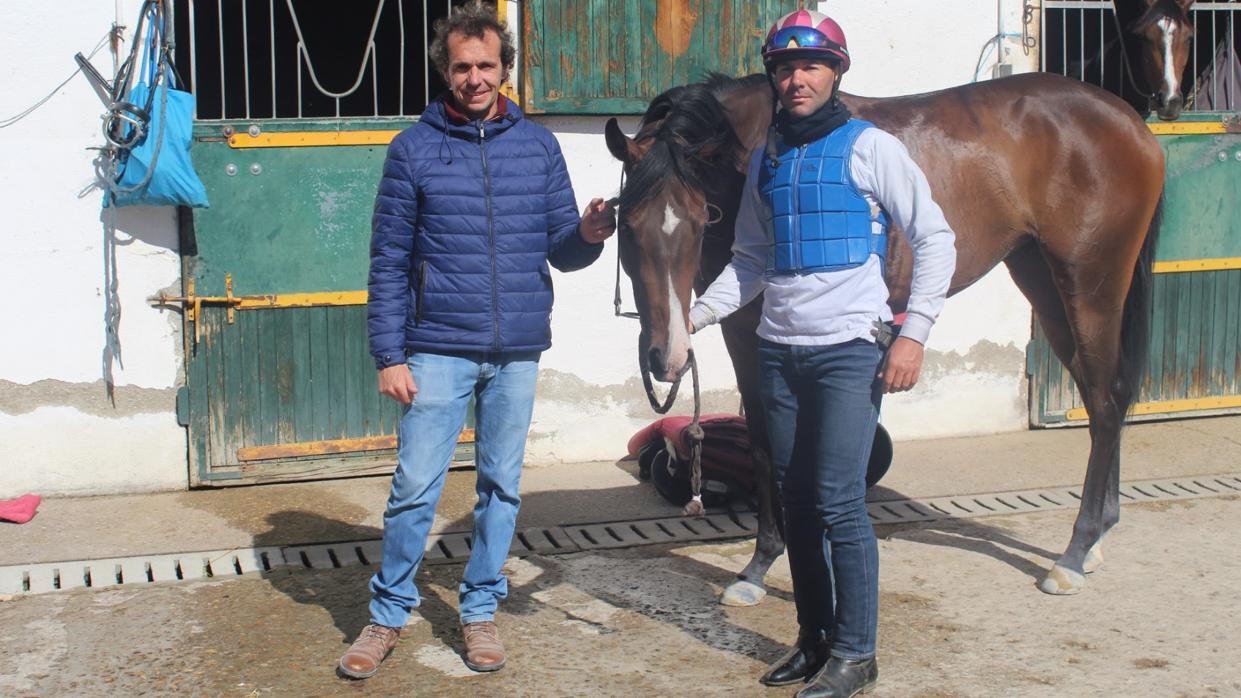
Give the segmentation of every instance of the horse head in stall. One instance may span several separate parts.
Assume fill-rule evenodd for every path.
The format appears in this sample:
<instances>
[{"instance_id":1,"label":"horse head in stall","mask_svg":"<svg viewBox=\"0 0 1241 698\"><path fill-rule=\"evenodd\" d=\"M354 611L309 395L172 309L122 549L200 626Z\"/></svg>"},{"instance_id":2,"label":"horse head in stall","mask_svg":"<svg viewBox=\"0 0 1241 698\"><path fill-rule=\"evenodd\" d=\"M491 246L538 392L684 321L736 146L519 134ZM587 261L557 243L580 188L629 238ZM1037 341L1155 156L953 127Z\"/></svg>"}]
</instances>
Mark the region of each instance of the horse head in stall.
<instances>
[{"instance_id":1,"label":"horse head in stall","mask_svg":"<svg viewBox=\"0 0 1241 698\"><path fill-rule=\"evenodd\" d=\"M1116 17L1126 33L1122 36L1126 58L1136 55L1137 65L1128 66L1146 86L1145 90L1135 86L1147 102L1144 109L1138 105L1141 113L1153 110L1162 120L1174 120L1179 117L1184 105L1182 92L1184 75L1193 45L1194 26L1189 12L1195 0L1115 0Z\"/></svg>"}]
</instances>

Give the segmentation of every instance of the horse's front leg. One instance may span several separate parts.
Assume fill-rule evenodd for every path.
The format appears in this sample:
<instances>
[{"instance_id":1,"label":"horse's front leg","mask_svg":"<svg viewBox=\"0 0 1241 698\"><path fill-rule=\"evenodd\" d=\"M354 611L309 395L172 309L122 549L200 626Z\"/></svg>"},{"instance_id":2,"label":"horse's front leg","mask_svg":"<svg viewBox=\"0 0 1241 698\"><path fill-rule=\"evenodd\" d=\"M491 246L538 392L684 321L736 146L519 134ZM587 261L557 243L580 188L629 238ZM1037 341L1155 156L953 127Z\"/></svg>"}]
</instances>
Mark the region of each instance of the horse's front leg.
<instances>
[{"instance_id":1,"label":"horse's front leg","mask_svg":"<svg viewBox=\"0 0 1241 698\"><path fill-rule=\"evenodd\" d=\"M752 435L752 457L757 477L758 529L754 554L748 564L738 575L738 579L727 587L721 597L720 603L731 606L756 606L766 596L765 577L772 564L784 551L784 542L780 525L780 510L771 473L771 466L765 442L761 447L755 443Z\"/></svg>"},{"instance_id":2,"label":"horse's front leg","mask_svg":"<svg viewBox=\"0 0 1241 698\"><path fill-rule=\"evenodd\" d=\"M727 587L721 597L721 604L735 606L754 606L766 596L765 577L772 564L784 551L784 541L780 526L781 514L770 461L768 440L759 393L758 370L758 338L755 333L761 308L761 297L725 320L722 327L723 335L734 369L746 416L752 449L752 462L757 485L758 517L758 529L755 551L751 559L735 581Z\"/></svg>"}]
</instances>

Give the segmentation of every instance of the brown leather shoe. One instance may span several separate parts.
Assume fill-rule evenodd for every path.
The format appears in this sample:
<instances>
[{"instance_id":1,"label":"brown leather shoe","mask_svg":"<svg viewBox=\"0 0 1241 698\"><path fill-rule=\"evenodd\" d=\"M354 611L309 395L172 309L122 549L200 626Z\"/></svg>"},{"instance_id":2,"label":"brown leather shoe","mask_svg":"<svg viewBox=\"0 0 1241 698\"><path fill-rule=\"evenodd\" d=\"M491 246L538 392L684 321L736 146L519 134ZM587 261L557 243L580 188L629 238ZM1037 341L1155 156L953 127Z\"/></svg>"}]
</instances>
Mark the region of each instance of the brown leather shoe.
<instances>
[{"instance_id":1,"label":"brown leather shoe","mask_svg":"<svg viewBox=\"0 0 1241 698\"><path fill-rule=\"evenodd\" d=\"M463 629L466 648L464 662L468 668L477 672L490 672L500 670L506 663L506 656L505 649L499 637L498 629L494 622L488 621L481 621L464 624Z\"/></svg>"},{"instance_id":2,"label":"brown leather shoe","mask_svg":"<svg viewBox=\"0 0 1241 698\"><path fill-rule=\"evenodd\" d=\"M363 679L373 676L378 670L381 664L391 652L397 643L400 630L376 624L370 624L365 627L346 653L341 658L339 664L340 673L350 678Z\"/></svg>"}]
</instances>

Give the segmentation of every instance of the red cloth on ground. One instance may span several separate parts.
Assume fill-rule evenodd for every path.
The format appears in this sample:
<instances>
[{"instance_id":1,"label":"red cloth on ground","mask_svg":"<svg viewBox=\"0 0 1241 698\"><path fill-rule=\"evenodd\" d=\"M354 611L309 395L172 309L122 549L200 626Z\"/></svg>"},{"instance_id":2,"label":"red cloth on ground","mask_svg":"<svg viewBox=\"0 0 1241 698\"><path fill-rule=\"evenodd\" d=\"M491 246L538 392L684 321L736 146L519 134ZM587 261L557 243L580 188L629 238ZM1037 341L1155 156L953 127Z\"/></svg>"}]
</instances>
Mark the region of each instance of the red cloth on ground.
<instances>
[{"instance_id":1,"label":"red cloth on ground","mask_svg":"<svg viewBox=\"0 0 1241 698\"><path fill-rule=\"evenodd\" d=\"M728 481L752 493L756 487L755 475L748 430L745 419L739 415L723 413L704 415L699 420L704 433L701 458L702 471L705 478ZM636 433L628 442L629 456L636 458L646 445L666 439L674 445L676 460L689 464L692 456L688 431L692 418L687 416L673 416L659 419Z\"/></svg>"},{"instance_id":2,"label":"red cloth on ground","mask_svg":"<svg viewBox=\"0 0 1241 698\"><path fill-rule=\"evenodd\" d=\"M669 416L657 420L638 431L629 441L627 447L629 458L636 458L643 447L657 435L665 437L672 441L678 450L678 457L689 458L689 450L688 437L682 433L693 420L688 416ZM738 423L744 428L744 419L735 414L721 413L700 416L700 423L705 430L708 422L719 422Z\"/></svg>"},{"instance_id":3,"label":"red cloth on ground","mask_svg":"<svg viewBox=\"0 0 1241 698\"><path fill-rule=\"evenodd\" d=\"M0 500L0 520L23 524L27 522L33 518L42 499L39 495L27 494L15 499L5 500Z\"/></svg>"}]
</instances>

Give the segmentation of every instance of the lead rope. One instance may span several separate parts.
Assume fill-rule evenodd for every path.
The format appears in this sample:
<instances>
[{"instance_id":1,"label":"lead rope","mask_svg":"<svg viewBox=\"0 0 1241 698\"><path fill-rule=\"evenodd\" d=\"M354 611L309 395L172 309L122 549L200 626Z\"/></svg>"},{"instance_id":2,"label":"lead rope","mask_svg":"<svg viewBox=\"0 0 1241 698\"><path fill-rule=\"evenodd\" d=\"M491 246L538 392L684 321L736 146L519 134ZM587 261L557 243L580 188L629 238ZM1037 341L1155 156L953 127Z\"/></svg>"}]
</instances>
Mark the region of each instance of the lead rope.
<instances>
[{"instance_id":1,"label":"lead rope","mask_svg":"<svg viewBox=\"0 0 1241 698\"><path fill-rule=\"evenodd\" d=\"M701 489L702 472L701 467L701 459L705 434L700 424L700 411L701 405L698 369L695 357L691 351L689 358L692 374L694 397L694 414L693 419L687 430L690 441L691 457L691 489L692 497L682 510L682 516L701 516L705 514L705 507L702 500Z\"/></svg>"},{"instance_id":2,"label":"lead rope","mask_svg":"<svg viewBox=\"0 0 1241 698\"><path fill-rule=\"evenodd\" d=\"M691 459L691 499L682 510L683 516L701 516L705 514L701 491L701 458L705 433L700 424L701 407L700 384L696 359L691 349L688 359L692 377L694 400L694 416L686 431L690 441ZM645 392L651 407L658 414L666 414L674 404L683 374L674 380L667 398L661 404L655 393L647 359L639 344L639 364ZM615 317L642 319L638 312L623 312L620 285L621 265L619 235L617 245L616 278L613 303ZM608 202L619 207L619 197ZM624 186L624 173L622 169L621 190ZM620 223L620 214L618 210L617 219Z\"/></svg>"}]
</instances>

